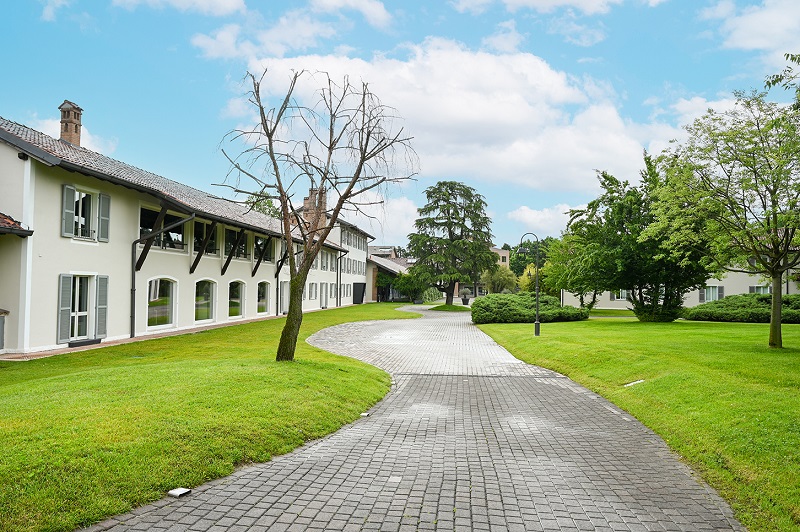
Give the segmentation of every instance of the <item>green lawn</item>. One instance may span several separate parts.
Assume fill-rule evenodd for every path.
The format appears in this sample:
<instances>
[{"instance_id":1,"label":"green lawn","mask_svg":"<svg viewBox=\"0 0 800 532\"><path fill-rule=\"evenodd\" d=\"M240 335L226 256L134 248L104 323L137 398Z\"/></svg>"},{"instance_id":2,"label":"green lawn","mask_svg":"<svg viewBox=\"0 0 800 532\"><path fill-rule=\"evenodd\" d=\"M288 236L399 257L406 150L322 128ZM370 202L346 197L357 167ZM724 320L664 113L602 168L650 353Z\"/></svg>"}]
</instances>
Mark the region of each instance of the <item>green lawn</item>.
<instances>
[{"instance_id":1,"label":"green lawn","mask_svg":"<svg viewBox=\"0 0 800 532\"><path fill-rule=\"evenodd\" d=\"M398 304L371 304L306 314L294 364L273 362L283 318L205 331L199 333L127 344L26 362L0 362L0 530L72 530L161 497L170 489L181 486L189 487L231 473L237 465L264 461L331 432L356 418L383 397L391 385L387 373L354 360L329 354L309 346L304 340L313 332L333 324L369 319L410 318L416 315L394 310Z\"/></svg>"},{"instance_id":2,"label":"green lawn","mask_svg":"<svg viewBox=\"0 0 800 532\"><path fill-rule=\"evenodd\" d=\"M580 322L543 324L539 339L532 336L530 324L485 324L480 327L521 360L553 369L594 390L634 415L657 433L731 503L737 516L751 530L800 530L800 325L783 325L784 350L768 349L768 324L717 323L680 321L664 324L618 319L602 319ZM643 379L643 383L627 387L622 385Z\"/></svg>"},{"instance_id":3,"label":"green lawn","mask_svg":"<svg viewBox=\"0 0 800 532\"><path fill-rule=\"evenodd\" d=\"M636 318L632 310L624 309L594 309L590 311L590 318L616 318L621 317Z\"/></svg>"},{"instance_id":4,"label":"green lawn","mask_svg":"<svg viewBox=\"0 0 800 532\"><path fill-rule=\"evenodd\" d=\"M436 306L429 309L434 311L457 312L471 312L471 307L467 306L459 305L451 305L444 304Z\"/></svg>"}]
</instances>

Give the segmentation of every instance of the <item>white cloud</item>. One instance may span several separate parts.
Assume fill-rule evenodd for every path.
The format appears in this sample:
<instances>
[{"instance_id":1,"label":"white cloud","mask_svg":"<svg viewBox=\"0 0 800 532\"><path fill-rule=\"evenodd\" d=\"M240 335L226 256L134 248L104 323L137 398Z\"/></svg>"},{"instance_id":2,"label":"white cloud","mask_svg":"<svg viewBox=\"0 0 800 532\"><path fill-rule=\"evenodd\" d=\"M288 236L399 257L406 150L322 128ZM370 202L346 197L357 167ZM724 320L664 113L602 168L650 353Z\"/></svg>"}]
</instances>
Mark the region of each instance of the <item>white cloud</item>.
<instances>
[{"instance_id":1,"label":"white cloud","mask_svg":"<svg viewBox=\"0 0 800 532\"><path fill-rule=\"evenodd\" d=\"M375 0L311 0L311 8L317 11L328 12L339 11L345 9L349 9L357 11L361 13L370 25L380 28L384 28L390 25L392 18L390 14L386 9L382 2Z\"/></svg>"},{"instance_id":2,"label":"white cloud","mask_svg":"<svg viewBox=\"0 0 800 532\"><path fill-rule=\"evenodd\" d=\"M657 122L641 124L622 119L614 101L617 97L609 86L590 79L574 79L552 68L540 58L528 53L495 54L471 50L458 43L442 39L429 39L419 45L408 45L408 55L403 58L374 57L370 60L337 56L308 55L289 58L252 59L249 64L250 72L260 72L267 66L270 71L262 86L267 98L280 99L285 93L288 74L292 69L324 70L337 80L347 73L354 80L362 79L370 83L372 90L403 117L406 131L415 137L413 142L421 162L420 179L452 179L469 181L472 186L514 186L550 192L594 193L598 190L594 169L607 170L620 178L636 180L642 164L642 149L662 148L681 131L672 125ZM302 99L309 97L318 84L310 81L298 87L296 95ZM672 109L670 116L682 110Z\"/></svg>"},{"instance_id":3,"label":"white cloud","mask_svg":"<svg viewBox=\"0 0 800 532\"><path fill-rule=\"evenodd\" d=\"M718 19L721 23L720 30L724 37L723 47L731 49L758 51L763 53L762 60L768 68L773 69L784 66L783 54L800 49L800 3L795 0L765 0L759 5L737 9L735 4L729 0L724 0L710 8L702 11L701 15L707 19Z\"/></svg>"},{"instance_id":4,"label":"white cloud","mask_svg":"<svg viewBox=\"0 0 800 532\"><path fill-rule=\"evenodd\" d=\"M279 18L277 22L270 27L256 32L249 38L242 37L242 28L236 24L225 25L209 35L197 34L191 40L192 44L201 49L207 58L250 58L260 56L268 56L281 57L292 51L304 51L317 46L320 39L332 37L337 33L333 26L314 19L306 12L298 10L288 12Z\"/></svg>"},{"instance_id":5,"label":"white cloud","mask_svg":"<svg viewBox=\"0 0 800 532\"><path fill-rule=\"evenodd\" d=\"M214 16L221 16L230 15L237 12L245 13L246 9L244 0L113 0L113 5L126 8L131 9L143 4L153 8L158 8L171 7L183 11L193 11Z\"/></svg>"},{"instance_id":6,"label":"white cloud","mask_svg":"<svg viewBox=\"0 0 800 532\"><path fill-rule=\"evenodd\" d=\"M670 107L676 115L678 123L684 125L690 124L696 119L700 117L710 109L721 112L735 108L736 99L731 97L725 98L725 97L715 100L708 100L698 96L687 98L680 98Z\"/></svg>"},{"instance_id":7,"label":"white cloud","mask_svg":"<svg viewBox=\"0 0 800 532\"><path fill-rule=\"evenodd\" d=\"M197 34L192 37L191 43L202 50L204 55L209 58L233 58L238 57L244 54L241 42L239 44L240 26L236 24L229 24L218 29L209 36L202 34Z\"/></svg>"},{"instance_id":8,"label":"white cloud","mask_svg":"<svg viewBox=\"0 0 800 532\"><path fill-rule=\"evenodd\" d=\"M502 0L509 11L515 11L521 8L527 8L535 10L539 12L548 13L561 8L573 8L585 14L590 15L607 13L610 9L612 5L623 3L623 0Z\"/></svg>"},{"instance_id":9,"label":"white cloud","mask_svg":"<svg viewBox=\"0 0 800 532\"><path fill-rule=\"evenodd\" d=\"M724 19L735 15L736 7L734 0L720 0L715 4L701 10L700 13L700 18L705 20Z\"/></svg>"},{"instance_id":10,"label":"white cloud","mask_svg":"<svg viewBox=\"0 0 800 532\"><path fill-rule=\"evenodd\" d=\"M408 239L407 234L415 232L414 223L418 217L418 207L409 199L405 197L385 197L378 193L365 193L361 199L372 204L362 206L364 213L346 213L344 217L347 221L354 223L374 236L376 240L370 245L405 245Z\"/></svg>"},{"instance_id":11,"label":"white cloud","mask_svg":"<svg viewBox=\"0 0 800 532\"><path fill-rule=\"evenodd\" d=\"M505 53L517 52L525 37L516 30L516 25L514 20L508 20L497 25L497 31L492 35L483 39L481 44L486 48L500 52Z\"/></svg>"},{"instance_id":12,"label":"white cloud","mask_svg":"<svg viewBox=\"0 0 800 532\"><path fill-rule=\"evenodd\" d=\"M558 237L566 227L569 217L568 213L570 209L574 209L585 208L585 205L575 206L570 206L566 204L559 204L552 207L540 209L532 209L527 206L522 206L507 214L508 218L521 224L524 230L534 232L540 239L549 236Z\"/></svg>"},{"instance_id":13,"label":"white cloud","mask_svg":"<svg viewBox=\"0 0 800 532\"><path fill-rule=\"evenodd\" d=\"M98 152L109 156L114 153L118 144L117 138L109 139L93 135L84 125L81 130L81 146L90 150ZM41 119L35 118L29 122L31 127L48 135L56 139L60 138L60 119L56 118L52 119Z\"/></svg>"},{"instance_id":14,"label":"white cloud","mask_svg":"<svg viewBox=\"0 0 800 532\"><path fill-rule=\"evenodd\" d=\"M452 0L450 3L456 10L462 13L467 12L474 14L481 14L487 7L493 3L493 0Z\"/></svg>"},{"instance_id":15,"label":"white cloud","mask_svg":"<svg viewBox=\"0 0 800 532\"><path fill-rule=\"evenodd\" d=\"M573 11L569 10L562 16L552 19L550 22L548 31L555 34L559 34L563 36L567 42L586 47L595 45L605 39L605 31L600 27L593 28L577 22L577 18Z\"/></svg>"},{"instance_id":16,"label":"white cloud","mask_svg":"<svg viewBox=\"0 0 800 532\"><path fill-rule=\"evenodd\" d=\"M46 21L54 21L56 18L56 12L61 8L69 5L71 0L43 0L44 5L42 13L41 18Z\"/></svg>"}]
</instances>

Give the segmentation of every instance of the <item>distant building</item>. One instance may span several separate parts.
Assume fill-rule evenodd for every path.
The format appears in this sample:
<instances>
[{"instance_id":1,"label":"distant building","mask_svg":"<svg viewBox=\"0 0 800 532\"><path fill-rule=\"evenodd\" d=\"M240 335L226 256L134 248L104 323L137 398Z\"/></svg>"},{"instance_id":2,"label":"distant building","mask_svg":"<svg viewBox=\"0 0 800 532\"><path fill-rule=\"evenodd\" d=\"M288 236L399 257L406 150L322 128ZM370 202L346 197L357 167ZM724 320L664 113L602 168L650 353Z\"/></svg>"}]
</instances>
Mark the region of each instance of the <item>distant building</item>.
<instances>
[{"instance_id":1,"label":"distant building","mask_svg":"<svg viewBox=\"0 0 800 532\"><path fill-rule=\"evenodd\" d=\"M719 300L726 296L732 295L752 293L771 294L771 284L760 276L734 272L730 272L722 280L710 279L706 287L689 293L684 298L684 307L693 307L702 303ZM602 309L624 309L629 308L630 304L627 300L628 294L626 290L618 290L613 292L604 292L599 294L595 308ZM579 299L563 289L561 293L562 305L579 306ZM783 294L795 294L800 293L797 283L787 278L784 282Z\"/></svg>"}]
</instances>

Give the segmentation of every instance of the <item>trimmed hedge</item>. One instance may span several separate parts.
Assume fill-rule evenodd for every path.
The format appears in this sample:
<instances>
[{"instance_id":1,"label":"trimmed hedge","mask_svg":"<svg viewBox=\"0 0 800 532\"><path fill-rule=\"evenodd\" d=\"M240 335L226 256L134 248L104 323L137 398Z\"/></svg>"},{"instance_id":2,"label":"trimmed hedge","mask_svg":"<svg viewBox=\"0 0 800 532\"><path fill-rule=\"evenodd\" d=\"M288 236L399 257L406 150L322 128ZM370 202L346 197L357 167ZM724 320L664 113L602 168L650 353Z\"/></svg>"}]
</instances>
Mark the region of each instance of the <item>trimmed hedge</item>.
<instances>
[{"instance_id":1,"label":"trimmed hedge","mask_svg":"<svg viewBox=\"0 0 800 532\"><path fill-rule=\"evenodd\" d=\"M771 310L771 295L765 294L743 294L728 296L716 301L701 304L692 308L685 309L683 317L688 320L703 321L732 322L769 323ZM782 323L800 324L800 294L792 295L784 295L782 299Z\"/></svg>"},{"instance_id":2,"label":"trimmed hedge","mask_svg":"<svg viewBox=\"0 0 800 532\"><path fill-rule=\"evenodd\" d=\"M526 292L521 292L516 294L491 294L475 299L472 304L472 320L475 324L492 323L533 323L535 319L535 312L536 302L534 293ZM543 323L559 321L578 321L588 319L588 311L569 306L561 307L559 299L551 296L540 295L540 302L539 321Z\"/></svg>"}]
</instances>

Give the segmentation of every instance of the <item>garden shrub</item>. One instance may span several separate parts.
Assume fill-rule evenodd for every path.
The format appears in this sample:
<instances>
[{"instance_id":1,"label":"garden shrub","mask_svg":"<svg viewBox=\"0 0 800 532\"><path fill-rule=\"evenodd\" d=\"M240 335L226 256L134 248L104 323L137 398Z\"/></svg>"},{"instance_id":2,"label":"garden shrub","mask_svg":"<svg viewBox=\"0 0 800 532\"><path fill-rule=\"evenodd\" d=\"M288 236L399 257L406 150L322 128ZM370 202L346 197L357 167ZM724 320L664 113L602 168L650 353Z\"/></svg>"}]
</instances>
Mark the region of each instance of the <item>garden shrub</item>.
<instances>
[{"instance_id":1,"label":"garden shrub","mask_svg":"<svg viewBox=\"0 0 800 532\"><path fill-rule=\"evenodd\" d=\"M422 295L422 299L424 303L431 303L442 299L442 293L438 289L434 288L427 288Z\"/></svg>"},{"instance_id":2,"label":"garden shrub","mask_svg":"<svg viewBox=\"0 0 800 532\"><path fill-rule=\"evenodd\" d=\"M743 294L728 296L716 301L701 304L693 308L685 309L684 317L689 320L702 321L735 322L766 323L770 322L771 304L771 295L765 294ZM782 323L800 323L800 293L791 295L784 295L782 301Z\"/></svg>"},{"instance_id":3,"label":"garden shrub","mask_svg":"<svg viewBox=\"0 0 800 532\"><path fill-rule=\"evenodd\" d=\"M534 323L536 302L534 293L526 292L521 292L516 294L490 294L475 300L472 305L472 320L475 324L492 323ZM588 319L588 311L569 306L562 307L558 298L540 294L540 302L539 321L543 323L558 321L576 321Z\"/></svg>"}]
</instances>

